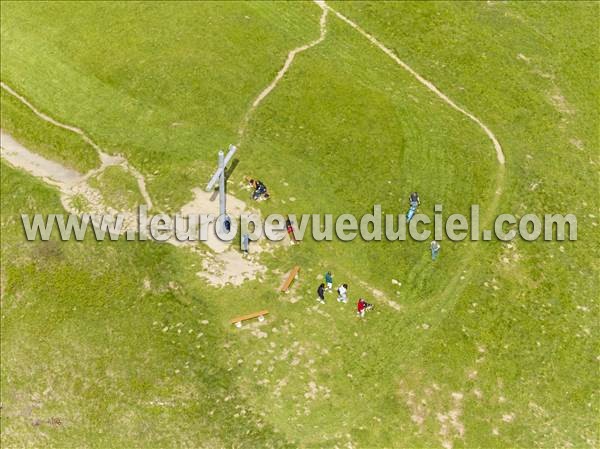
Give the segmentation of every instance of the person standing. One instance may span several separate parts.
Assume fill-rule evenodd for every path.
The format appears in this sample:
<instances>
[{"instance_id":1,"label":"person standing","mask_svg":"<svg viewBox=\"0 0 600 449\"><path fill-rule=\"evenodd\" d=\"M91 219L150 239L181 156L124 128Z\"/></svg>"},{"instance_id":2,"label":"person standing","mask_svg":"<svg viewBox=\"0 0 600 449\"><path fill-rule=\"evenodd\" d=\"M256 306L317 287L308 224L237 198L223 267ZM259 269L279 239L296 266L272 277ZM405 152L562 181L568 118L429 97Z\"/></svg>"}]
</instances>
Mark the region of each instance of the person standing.
<instances>
[{"instance_id":1,"label":"person standing","mask_svg":"<svg viewBox=\"0 0 600 449\"><path fill-rule=\"evenodd\" d=\"M327 271L325 275L325 281L328 293L332 291L333 283L333 277L331 272L329 271Z\"/></svg>"},{"instance_id":2,"label":"person standing","mask_svg":"<svg viewBox=\"0 0 600 449\"><path fill-rule=\"evenodd\" d=\"M321 283L318 288L317 291L318 296L317 301L321 303L321 304L325 304L324 295L325 288L325 284L323 283Z\"/></svg>"},{"instance_id":3,"label":"person standing","mask_svg":"<svg viewBox=\"0 0 600 449\"><path fill-rule=\"evenodd\" d=\"M246 233L244 233L242 237L242 249L243 255L244 257L248 256L249 250L249 235Z\"/></svg>"},{"instance_id":4,"label":"person standing","mask_svg":"<svg viewBox=\"0 0 600 449\"><path fill-rule=\"evenodd\" d=\"M418 193L419 192L412 192L409 197L409 202L410 206L415 208L416 209L420 204L420 199Z\"/></svg>"},{"instance_id":5,"label":"person standing","mask_svg":"<svg viewBox=\"0 0 600 449\"><path fill-rule=\"evenodd\" d=\"M286 227L288 235L289 236L291 245L298 243L295 237L294 232L293 226L291 220L288 218L286 221Z\"/></svg>"},{"instance_id":6,"label":"person standing","mask_svg":"<svg viewBox=\"0 0 600 449\"><path fill-rule=\"evenodd\" d=\"M437 241L433 240L431 243L431 253L432 261L434 261L437 259L441 246Z\"/></svg>"},{"instance_id":7,"label":"person standing","mask_svg":"<svg viewBox=\"0 0 600 449\"><path fill-rule=\"evenodd\" d=\"M417 208L417 207L416 203L415 203L411 205L406 215L406 219L407 223L409 223L413 217L416 212Z\"/></svg>"},{"instance_id":8,"label":"person standing","mask_svg":"<svg viewBox=\"0 0 600 449\"><path fill-rule=\"evenodd\" d=\"M343 284L337 289L338 295L338 299L337 297L338 302L347 303L348 298L347 297L347 292L348 286L347 284Z\"/></svg>"}]
</instances>

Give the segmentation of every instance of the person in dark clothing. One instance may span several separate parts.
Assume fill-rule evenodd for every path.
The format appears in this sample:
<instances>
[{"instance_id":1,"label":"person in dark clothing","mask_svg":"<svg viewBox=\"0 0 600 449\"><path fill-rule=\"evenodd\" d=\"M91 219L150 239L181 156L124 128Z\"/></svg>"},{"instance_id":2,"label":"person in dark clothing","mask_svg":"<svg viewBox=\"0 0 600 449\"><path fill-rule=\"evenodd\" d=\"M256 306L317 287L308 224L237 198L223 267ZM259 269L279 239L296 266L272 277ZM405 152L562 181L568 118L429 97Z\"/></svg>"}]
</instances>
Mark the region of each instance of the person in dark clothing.
<instances>
[{"instance_id":1,"label":"person in dark clothing","mask_svg":"<svg viewBox=\"0 0 600 449\"><path fill-rule=\"evenodd\" d=\"M291 244L293 245L297 243L299 243L298 242L295 237L294 232L293 225L290 219L288 218L286 221L286 227L288 235L290 239Z\"/></svg>"},{"instance_id":2,"label":"person in dark clothing","mask_svg":"<svg viewBox=\"0 0 600 449\"><path fill-rule=\"evenodd\" d=\"M322 304L325 304L324 296L325 288L325 284L323 283L321 283L318 288L317 291L318 296L317 301L318 301Z\"/></svg>"},{"instance_id":3,"label":"person in dark clothing","mask_svg":"<svg viewBox=\"0 0 600 449\"><path fill-rule=\"evenodd\" d=\"M410 206L409 210L406 215L407 222L410 222L416 212L418 207L420 204L420 200L419 196L417 192L412 192L409 197L409 202Z\"/></svg>"},{"instance_id":4,"label":"person in dark clothing","mask_svg":"<svg viewBox=\"0 0 600 449\"><path fill-rule=\"evenodd\" d=\"M244 233L242 237L242 246L241 244L243 256L248 256L249 252L249 235L246 233Z\"/></svg>"},{"instance_id":5,"label":"person in dark clothing","mask_svg":"<svg viewBox=\"0 0 600 449\"><path fill-rule=\"evenodd\" d=\"M412 192L409 197L409 203L412 208L413 205L416 210L416 207L420 205L420 199L418 193L419 192Z\"/></svg>"},{"instance_id":6,"label":"person in dark clothing","mask_svg":"<svg viewBox=\"0 0 600 449\"><path fill-rule=\"evenodd\" d=\"M256 200L260 199L261 197L265 199L269 198L269 194L267 192L267 187L259 180L251 180L254 190L253 195L253 199Z\"/></svg>"}]
</instances>

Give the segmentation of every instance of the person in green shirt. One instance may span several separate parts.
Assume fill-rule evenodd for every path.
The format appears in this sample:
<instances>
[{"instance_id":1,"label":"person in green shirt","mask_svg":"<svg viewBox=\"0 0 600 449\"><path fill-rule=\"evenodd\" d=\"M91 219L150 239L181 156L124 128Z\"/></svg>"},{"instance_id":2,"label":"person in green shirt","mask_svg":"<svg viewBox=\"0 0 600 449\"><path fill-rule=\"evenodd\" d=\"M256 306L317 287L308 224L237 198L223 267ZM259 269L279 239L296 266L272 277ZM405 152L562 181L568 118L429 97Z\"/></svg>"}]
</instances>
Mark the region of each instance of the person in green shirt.
<instances>
[{"instance_id":1,"label":"person in green shirt","mask_svg":"<svg viewBox=\"0 0 600 449\"><path fill-rule=\"evenodd\" d=\"M330 292L332 291L333 283L333 277L330 271L329 271L325 273L325 282L327 287L327 291Z\"/></svg>"}]
</instances>

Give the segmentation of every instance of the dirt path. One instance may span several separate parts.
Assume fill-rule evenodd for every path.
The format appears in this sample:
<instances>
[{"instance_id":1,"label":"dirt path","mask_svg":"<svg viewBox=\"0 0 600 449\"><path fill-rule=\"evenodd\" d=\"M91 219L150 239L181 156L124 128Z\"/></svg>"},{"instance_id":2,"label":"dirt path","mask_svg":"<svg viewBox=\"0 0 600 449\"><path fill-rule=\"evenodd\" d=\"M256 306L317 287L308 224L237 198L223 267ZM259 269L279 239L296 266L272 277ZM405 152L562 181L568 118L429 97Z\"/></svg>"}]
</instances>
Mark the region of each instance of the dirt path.
<instances>
[{"instance_id":1,"label":"dirt path","mask_svg":"<svg viewBox=\"0 0 600 449\"><path fill-rule=\"evenodd\" d=\"M152 208L152 202L147 190L144 176L137 170L121 155L110 155L97 144L80 128L62 123L40 111L24 97L16 92L4 82L0 82L1 87L20 101L41 119L56 126L75 133L97 151L101 161L101 165L85 174L81 174L31 152L7 134L2 131L2 157L15 166L23 169L48 183L58 187L62 191L61 200L69 212L73 212L69 202L75 195L82 194L90 203L92 213L117 213L104 205L100 192L90 187L87 181L111 166L119 165L136 178L140 191L148 208ZM322 10L320 21L320 33L318 38L289 52L283 66L269 85L259 93L246 113L238 131L241 141L250 118L258 106L273 90L291 66L296 55L317 45L325 39L327 31L327 17L330 10L338 17L360 33L450 106L465 115L480 126L492 141L500 164L504 164L505 160L501 145L489 128L476 117L456 104L429 81L425 79L400 59L389 49L355 23L332 8L322 0L313 0ZM206 244L214 251L212 263L207 264L203 262L203 270L197 274L204 277L214 284L221 285L229 282L239 286L244 280L254 278L265 271L265 267L255 262L242 259L240 254L222 242L210 241ZM210 213L216 205L201 189L194 189L194 200L182 207L181 214L185 216L193 212L201 212ZM166 242L179 246L189 247L198 252L194 242L179 242L174 238ZM237 208L241 211L245 209L244 203L232 197L230 204L237 204ZM494 200L496 205L501 191L498 187Z\"/></svg>"},{"instance_id":2,"label":"dirt path","mask_svg":"<svg viewBox=\"0 0 600 449\"><path fill-rule=\"evenodd\" d=\"M491 201L482 216L481 224L491 223L498 208L505 181L505 158L501 144L490 129L478 118L458 105L442 92L431 82L419 74L372 35L362 29L354 22L324 3L324 1L319 1L320 6L330 9L336 16L356 30L403 68L407 71L421 83L454 109L465 115L482 129L492 142L500 165L496 173L494 183L495 189L491 197ZM454 438L462 439L465 430L464 426L460 421L461 409L453 409L446 415L438 414L438 419L444 424L440 430L441 437L440 442L445 448L452 448ZM440 295L435 308L439 309L443 308L450 309L454 307L468 283L465 278L471 273L461 270L453 276ZM471 267L477 261L482 250L480 245L465 253L465 259L462 266ZM384 293L370 287L371 292L375 297L385 301L392 307L394 303L386 299ZM441 313L431 314L439 318L434 322L430 322L428 326L437 326L443 319ZM456 402L462 399L462 394L452 394ZM450 435L448 423L454 428L454 435ZM369 288L365 283L361 282L362 287Z\"/></svg>"},{"instance_id":3,"label":"dirt path","mask_svg":"<svg viewBox=\"0 0 600 449\"><path fill-rule=\"evenodd\" d=\"M492 222L500 203L500 198L504 189L505 177L505 158L501 144L489 128L478 118L458 105L442 92L431 82L422 76L399 58L394 52L378 41L375 37L364 30L354 22L328 5L322 0L314 0L322 8L327 8L339 18L361 34L419 81L423 85L433 92L447 104L473 121L481 128L493 143L499 165L494 181L494 189L488 207L482 210L481 225ZM456 273L445 287L440 295L439 308L444 307L450 309L455 303L460 294L468 284L462 270ZM464 266L470 266L475 261L482 251L481 244L466 253ZM381 295L373 294L377 297Z\"/></svg>"},{"instance_id":4,"label":"dirt path","mask_svg":"<svg viewBox=\"0 0 600 449\"><path fill-rule=\"evenodd\" d=\"M66 211L72 214L78 214L84 212L93 215L114 215L121 212L123 218L122 233L137 229L137 218L131 211L118 211L107 205L102 193L88 183L88 174L84 175L55 161L47 159L28 149L3 130L0 130L0 155L9 165L23 170L50 185L57 187L60 192L60 200ZM85 200L85 211L79 210L78 203L80 198ZM97 223L96 219L92 218L93 223Z\"/></svg>"},{"instance_id":5,"label":"dirt path","mask_svg":"<svg viewBox=\"0 0 600 449\"><path fill-rule=\"evenodd\" d=\"M78 127L62 123L40 111L26 98L15 91L4 82L0 82L0 86L26 106L41 119L53 125L75 133L97 151L102 164L84 174L44 157L27 148L3 130L0 130L0 153L2 158L10 164L59 189L61 202L68 213L78 214L82 212L100 215L114 215L120 212L124 218L121 234L138 230L137 216L131 212L118 211L108 206L100 191L90 186L88 181L101 173L109 166L119 166L135 177L149 211L152 206L152 201L147 191L144 176L134 168L129 163L122 155L111 155L106 152ZM193 241L178 241L174 236L165 242L192 251L202 257L201 270L196 274L216 286L222 286L227 284L240 285L246 280L259 278L267 269L257 261L243 258L241 254L232 248L236 245L222 242L215 236L213 224L208 233L209 239L205 242L206 248ZM179 214L185 217L193 213L212 213L218 216L218 202L211 200L211 194L199 189L193 189L194 199L189 203L183 206ZM240 213L246 209L244 202L228 195L228 202L235 211ZM81 211L73 205L76 197L82 197L86 200L85 211ZM263 250L257 247L256 251Z\"/></svg>"},{"instance_id":6,"label":"dirt path","mask_svg":"<svg viewBox=\"0 0 600 449\"><path fill-rule=\"evenodd\" d=\"M75 185L83 181L84 177L82 174L74 170L63 166L56 162L48 160L32 152L16 141L13 137L0 129L0 155L13 166L22 168L34 176L42 179L48 183L57 186L60 190L64 192Z\"/></svg>"},{"instance_id":7,"label":"dirt path","mask_svg":"<svg viewBox=\"0 0 600 449\"><path fill-rule=\"evenodd\" d=\"M84 175L57 162L45 158L25 147L6 132L0 129L0 155L7 163L16 168L21 169L50 185L57 187L60 192L61 203L67 212L78 215L82 212L99 215L113 215L120 213L124 218L120 234L138 231L137 215L132 212L118 211L106 205L106 201L101 192L89 185L90 172ZM266 271L266 267L256 259L242 257L241 253L234 249L235 243L224 243L215 236L213 223L209 228L207 241L203 242L206 246L199 245L196 241L179 241L174 236L164 242L172 245L189 250L201 257L200 269L196 274L216 286L223 286L229 283L237 286L248 280L260 278ZM178 214L184 217L194 214L204 213L218 216L219 203L211 199L212 193L198 188L193 190L194 199L182 207ZM236 216L248 211L244 202L228 194L228 202L231 212ZM79 210L72 203L77 196L83 197L86 203L84 212ZM255 244L251 250L257 254L268 249ZM99 223L92 217L93 223ZM97 168L93 173L99 173ZM181 225L176 228L181 230Z\"/></svg>"},{"instance_id":8,"label":"dirt path","mask_svg":"<svg viewBox=\"0 0 600 449\"><path fill-rule=\"evenodd\" d=\"M259 105L272 91L290 68L294 59L297 54L309 49L320 43L325 39L327 30L326 26L328 10L323 1L315 1L322 9L322 14L320 18L320 34L318 38L309 43L293 49L289 52L283 66L278 72L272 82L262 91L257 96L246 113L242 121L238 130L238 144L235 146L240 146L242 140L250 118Z\"/></svg>"},{"instance_id":9,"label":"dirt path","mask_svg":"<svg viewBox=\"0 0 600 449\"><path fill-rule=\"evenodd\" d=\"M422 84L434 93L446 103L454 109L465 115L479 126L492 141L498 161L501 165L505 165L505 157L501 146L498 140L492 132L482 121L466 110L458 105L446 95L439 90L434 84L422 76L404 62L390 49L385 46L372 35L364 30L354 22L328 5L323 1L314 0L322 8L331 10L335 15L356 30L403 68L407 71Z\"/></svg>"},{"instance_id":10,"label":"dirt path","mask_svg":"<svg viewBox=\"0 0 600 449\"><path fill-rule=\"evenodd\" d=\"M84 175L83 180L86 180L101 173L108 167L118 165L134 176L137 182L139 190L149 210L151 209L153 205L149 194L147 190L144 176L128 162L124 156L120 155L110 155L97 144L80 128L62 123L40 111L24 97L15 91L4 82L0 82L0 86L8 93L16 98L33 112L41 119L56 126L74 133L78 135L87 143L96 150L99 156L101 163L100 167L89 171Z\"/></svg>"}]
</instances>

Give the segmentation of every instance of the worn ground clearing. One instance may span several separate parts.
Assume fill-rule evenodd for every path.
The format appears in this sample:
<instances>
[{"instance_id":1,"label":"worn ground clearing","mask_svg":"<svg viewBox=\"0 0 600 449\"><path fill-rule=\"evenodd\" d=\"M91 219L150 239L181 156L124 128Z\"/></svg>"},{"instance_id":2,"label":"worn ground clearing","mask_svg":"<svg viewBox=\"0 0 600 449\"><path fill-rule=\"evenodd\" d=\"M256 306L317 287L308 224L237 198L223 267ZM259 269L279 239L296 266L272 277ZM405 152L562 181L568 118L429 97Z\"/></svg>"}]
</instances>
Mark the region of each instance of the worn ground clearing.
<instances>
[{"instance_id":1,"label":"worn ground clearing","mask_svg":"<svg viewBox=\"0 0 600 449\"><path fill-rule=\"evenodd\" d=\"M100 191L90 186L88 182L92 178L41 156L27 149L8 134L1 131L1 155L10 165L24 170L34 176L59 189L62 204L69 213L78 214L82 212L97 215L112 215L121 214L124 218L120 234L139 231L137 215L130 211L116 210L107 205ZM250 279L255 279L266 272L266 267L255 260L243 258L241 254L232 248L233 242L223 242L216 237L214 223L208 226L208 239L204 242L211 251L204 250L193 241L181 241L173 236L164 242L183 248L191 249L202 257L202 270L197 274L216 286L222 286L229 283L237 286ZM218 202L211 200L211 193L198 188L193 190L194 199L182 207L178 214L182 217L187 217L191 214L203 213L218 216ZM229 209L237 216L246 211L245 203L228 194ZM177 221L177 231L183 235L188 231L187 220ZM86 202L83 212L76 203L81 196ZM262 251L264 247L256 246L257 251ZM99 222L92 217L95 223Z\"/></svg>"}]
</instances>

